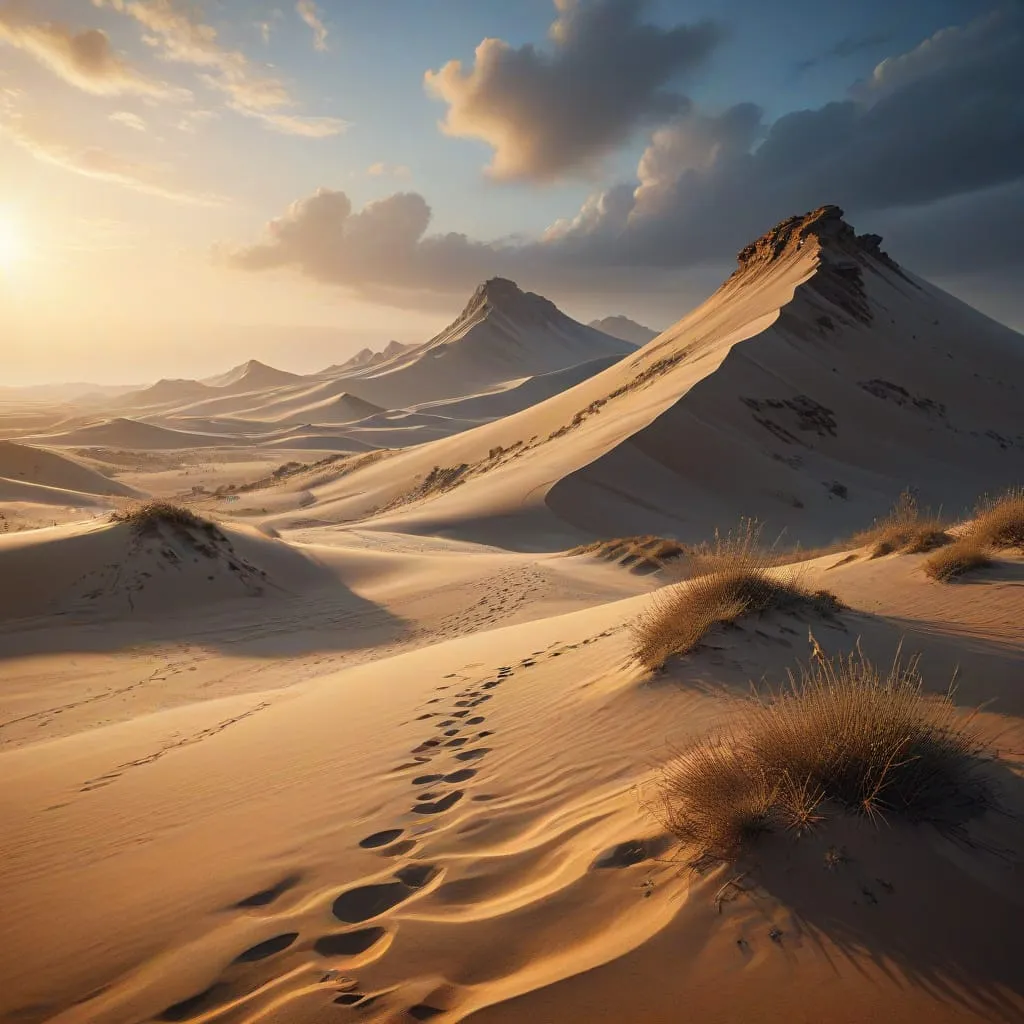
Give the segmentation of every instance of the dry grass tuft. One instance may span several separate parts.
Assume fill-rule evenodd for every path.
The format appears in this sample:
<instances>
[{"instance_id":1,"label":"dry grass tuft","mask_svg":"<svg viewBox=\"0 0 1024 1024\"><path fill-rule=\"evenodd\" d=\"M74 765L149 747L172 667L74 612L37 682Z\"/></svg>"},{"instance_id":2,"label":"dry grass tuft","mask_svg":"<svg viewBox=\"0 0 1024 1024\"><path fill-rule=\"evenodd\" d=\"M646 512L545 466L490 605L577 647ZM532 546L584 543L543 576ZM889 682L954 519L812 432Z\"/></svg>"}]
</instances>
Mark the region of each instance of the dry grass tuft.
<instances>
[{"instance_id":1,"label":"dry grass tuft","mask_svg":"<svg viewBox=\"0 0 1024 1024\"><path fill-rule=\"evenodd\" d=\"M927 576L941 582L946 582L960 577L973 570L990 566L993 562L984 545L969 533L960 540L936 552L924 562L923 569Z\"/></svg>"},{"instance_id":2,"label":"dry grass tuft","mask_svg":"<svg viewBox=\"0 0 1024 1024\"><path fill-rule=\"evenodd\" d=\"M912 491L904 490L889 514L875 523L873 527L855 536L852 541L859 546L872 546L871 557L876 558L898 551L910 554L930 551L949 543L954 539L947 531L946 524L937 516L922 512Z\"/></svg>"},{"instance_id":3,"label":"dry grass tuft","mask_svg":"<svg viewBox=\"0 0 1024 1024\"><path fill-rule=\"evenodd\" d=\"M981 545L997 548L1024 548L1024 487L1014 487L993 499L982 500L976 512L976 518L966 534Z\"/></svg>"},{"instance_id":4,"label":"dry grass tuft","mask_svg":"<svg viewBox=\"0 0 1024 1024\"><path fill-rule=\"evenodd\" d=\"M678 559L689 553L689 548L675 540L652 535L644 535L597 541L576 547L568 551L567 555L590 555L637 569L652 571L662 568L664 564Z\"/></svg>"},{"instance_id":5,"label":"dry grass tuft","mask_svg":"<svg viewBox=\"0 0 1024 1024\"><path fill-rule=\"evenodd\" d=\"M972 717L959 711L949 694L924 694L916 658L903 665L898 658L884 677L859 650L846 658L824 659L790 677L788 688L766 696L754 694L744 701L731 728L693 743L662 768L654 812L672 834L703 856L729 859L766 831L808 831L836 809L877 818L895 815L914 821L952 826L994 801L990 785L980 772L986 749L973 730Z\"/></svg>"},{"instance_id":6,"label":"dry grass tuft","mask_svg":"<svg viewBox=\"0 0 1024 1024\"><path fill-rule=\"evenodd\" d=\"M736 534L716 535L715 541L696 550L690 556L690 580L661 590L655 597L650 608L633 623L633 656L649 669L660 668L670 657L691 652L714 627L733 623L744 616L774 610L830 614L843 607L835 596L825 591L809 591L792 572L784 574L774 569L775 556L760 547L760 526L755 522L747 519Z\"/></svg>"},{"instance_id":7,"label":"dry grass tuft","mask_svg":"<svg viewBox=\"0 0 1024 1024\"><path fill-rule=\"evenodd\" d=\"M189 508L161 500L151 500L113 512L113 521L130 525L135 532L141 534L154 533L162 524L183 529L203 530L209 532L218 530L215 524L199 516Z\"/></svg>"}]
</instances>

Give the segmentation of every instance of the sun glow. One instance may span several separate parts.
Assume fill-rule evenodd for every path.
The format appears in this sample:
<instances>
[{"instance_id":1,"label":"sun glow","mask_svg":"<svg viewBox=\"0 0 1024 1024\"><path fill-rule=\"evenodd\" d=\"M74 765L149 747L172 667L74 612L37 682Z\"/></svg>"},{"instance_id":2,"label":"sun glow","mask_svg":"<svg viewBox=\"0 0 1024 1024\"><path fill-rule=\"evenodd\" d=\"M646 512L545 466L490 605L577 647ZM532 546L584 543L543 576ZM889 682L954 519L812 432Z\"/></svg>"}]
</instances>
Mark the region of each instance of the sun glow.
<instances>
[{"instance_id":1,"label":"sun glow","mask_svg":"<svg viewBox=\"0 0 1024 1024\"><path fill-rule=\"evenodd\" d=\"M11 272L21 263L24 257L24 246L19 225L14 216L7 211L0 209L0 272Z\"/></svg>"}]
</instances>

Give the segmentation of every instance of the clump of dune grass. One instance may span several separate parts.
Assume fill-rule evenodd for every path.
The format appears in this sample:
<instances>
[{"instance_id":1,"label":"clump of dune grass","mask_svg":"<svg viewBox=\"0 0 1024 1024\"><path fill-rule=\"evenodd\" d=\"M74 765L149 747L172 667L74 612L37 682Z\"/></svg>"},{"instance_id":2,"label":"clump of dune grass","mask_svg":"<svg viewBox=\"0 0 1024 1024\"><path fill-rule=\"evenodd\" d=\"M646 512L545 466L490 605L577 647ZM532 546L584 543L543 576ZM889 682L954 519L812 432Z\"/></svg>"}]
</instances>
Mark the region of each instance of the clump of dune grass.
<instances>
[{"instance_id":1,"label":"clump of dune grass","mask_svg":"<svg viewBox=\"0 0 1024 1024\"><path fill-rule=\"evenodd\" d=\"M1018 486L1010 489L995 498L985 499L977 507L975 520L969 527L966 535L974 539L979 544L995 548L1024 548L1024 487Z\"/></svg>"},{"instance_id":2,"label":"clump of dune grass","mask_svg":"<svg viewBox=\"0 0 1024 1024\"><path fill-rule=\"evenodd\" d=\"M662 768L652 809L669 831L701 857L732 858L765 832L807 832L834 813L852 813L878 819L896 818L951 827L993 802L990 784L981 772L987 750L973 728L973 716L959 711L950 693L925 694L916 657L903 664L898 656L887 673L881 673L859 649L845 658L823 658L789 676L789 686L768 694L754 694L741 702L726 727L691 744Z\"/></svg>"},{"instance_id":3,"label":"clump of dune grass","mask_svg":"<svg viewBox=\"0 0 1024 1024\"><path fill-rule=\"evenodd\" d=\"M871 528L855 536L853 541L859 546L870 546L872 559L898 551L909 554L927 552L949 543L953 540L947 529L947 524L939 517L920 509L916 496L909 490L904 490L888 515L876 521Z\"/></svg>"},{"instance_id":4,"label":"clump of dune grass","mask_svg":"<svg viewBox=\"0 0 1024 1024\"><path fill-rule=\"evenodd\" d=\"M974 570L992 565L992 559L984 545L972 535L968 534L956 542L935 552L924 562L923 569L927 576L941 582L947 582L960 577Z\"/></svg>"},{"instance_id":5,"label":"clump of dune grass","mask_svg":"<svg viewBox=\"0 0 1024 1024\"><path fill-rule=\"evenodd\" d=\"M114 512L112 517L114 522L128 524L137 534L147 534L155 532L163 525L181 529L202 530L208 532L219 532L215 524L203 518L187 507L162 500L152 500L129 506Z\"/></svg>"},{"instance_id":6,"label":"clump of dune grass","mask_svg":"<svg viewBox=\"0 0 1024 1024\"><path fill-rule=\"evenodd\" d=\"M648 669L660 668L670 657L690 653L715 627L732 624L745 616L775 610L796 613L831 614L842 607L838 599L826 590L811 591L794 572L774 568L775 556L760 546L760 526L754 520L745 520L737 532L723 536L716 534L714 542L697 548L689 557L689 579L658 591L647 611L632 624L634 657Z\"/></svg>"},{"instance_id":7,"label":"clump of dune grass","mask_svg":"<svg viewBox=\"0 0 1024 1024\"><path fill-rule=\"evenodd\" d=\"M636 569L654 571L661 568L667 563L677 560L689 552L689 548L677 541L653 535L643 535L595 541L588 544L578 546L568 551L568 555L589 555Z\"/></svg>"}]
</instances>

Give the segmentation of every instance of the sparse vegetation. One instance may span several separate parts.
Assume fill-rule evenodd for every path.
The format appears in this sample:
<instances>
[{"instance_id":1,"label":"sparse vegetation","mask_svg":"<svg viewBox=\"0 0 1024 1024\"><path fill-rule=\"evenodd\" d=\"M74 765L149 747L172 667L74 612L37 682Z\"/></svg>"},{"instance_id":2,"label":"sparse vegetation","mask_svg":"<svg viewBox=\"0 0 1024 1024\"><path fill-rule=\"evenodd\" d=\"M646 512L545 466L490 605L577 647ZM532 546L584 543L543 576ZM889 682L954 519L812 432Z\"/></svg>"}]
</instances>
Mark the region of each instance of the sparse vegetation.
<instances>
[{"instance_id":1,"label":"sparse vegetation","mask_svg":"<svg viewBox=\"0 0 1024 1024\"><path fill-rule=\"evenodd\" d=\"M206 532L219 531L214 523L201 517L187 507L160 500L151 500L118 510L113 513L113 521L130 525L134 532L141 534L154 533L162 524L183 529L202 530Z\"/></svg>"},{"instance_id":2,"label":"sparse vegetation","mask_svg":"<svg viewBox=\"0 0 1024 1024\"><path fill-rule=\"evenodd\" d=\"M760 525L747 519L736 533L716 537L713 543L694 550L689 557L690 579L662 590L654 598L649 610L633 623L634 658L650 669L660 668L671 657L691 652L715 626L732 624L744 616L773 610L829 615L841 608L838 598L825 590L812 591L805 587L794 573L773 569L777 556L760 548Z\"/></svg>"},{"instance_id":3,"label":"sparse vegetation","mask_svg":"<svg viewBox=\"0 0 1024 1024\"><path fill-rule=\"evenodd\" d=\"M920 509L916 496L909 489L903 491L889 514L875 523L871 528L855 536L852 543L858 546L871 546L871 558L877 558L898 551L908 554L928 552L953 541L942 518Z\"/></svg>"},{"instance_id":4,"label":"sparse vegetation","mask_svg":"<svg viewBox=\"0 0 1024 1024\"><path fill-rule=\"evenodd\" d=\"M885 676L859 651L844 658L819 660L790 678L788 686L778 692L746 698L725 730L703 738L674 757L661 771L654 810L671 833L702 856L730 859L763 833L773 831L806 831L837 810L881 818L894 814L912 821L952 825L992 802L990 787L980 772L986 749L973 730L971 717L958 710L950 694L924 694L916 658L903 665L898 658Z\"/></svg>"},{"instance_id":5,"label":"sparse vegetation","mask_svg":"<svg viewBox=\"0 0 1024 1024\"><path fill-rule=\"evenodd\" d=\"M941 582L947 582L960 577L974 570L992 565L992 559L983 545L974 537L968 535L960 540L936 552L924 562L923 569L927 576Z\"/></svg>"},{"instance_id":6,"label":"sparse vegetation","mask_svg":"<svg viewBox=\"0 0 1024 1024\"><path fill-rule=\"evenodd\" d=\"M1017 486L992 499L983 499L976 511L976 519L969 529L967 534L981 545L997 548L1024 548L1024 487Z\"/></svg>"},{"instance_id":7,"label":"sparse vegetation","mask_svg":"<svg viewBox=\"0 0 1024 1024\"><path fill-rule=\"evenodd\" d=\"M690 549L677 541L652 535L642 535L594 542L576 547L568 551L567 555L591 555L607 561L612 561L635 570L652 572L662 568L667 563L677 560L687 554Z\"/></svg>"}]
</instances>

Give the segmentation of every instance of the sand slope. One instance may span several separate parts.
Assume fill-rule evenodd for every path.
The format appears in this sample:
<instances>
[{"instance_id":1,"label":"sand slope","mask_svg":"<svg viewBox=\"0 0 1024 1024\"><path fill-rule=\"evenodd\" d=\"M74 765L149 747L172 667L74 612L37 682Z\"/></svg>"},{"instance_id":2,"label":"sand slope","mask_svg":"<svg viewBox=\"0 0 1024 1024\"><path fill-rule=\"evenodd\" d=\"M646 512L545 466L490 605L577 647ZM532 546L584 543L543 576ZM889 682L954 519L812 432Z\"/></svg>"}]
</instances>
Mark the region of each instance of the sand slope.
<instances>
[{"instance_id":1,"label":"sand slope","mask_svg":"<svg viewBox=\"0 0 1024 1024\"><path fill-rule=\"evenodd\" d=\"M132 488L79 463L72 458L41 448L9 441L0 441L0 488L6 483L38 486L60 490L96 495L138 496L138 492ZM3 500L29 500L33 499L9 497ZM5 492L13 493L9 485Z\"/></svg>"},{"instance_id":2,"label":"sand slope","mask_svg":"<svg viewBox=\"0 0 1024 1024\"><path fill-rule=\"evenodd\" d=\"M524 293L512 282L495 278L480 286L458 318L430 342L399 355L378 367L372 365L349 372L345 377L350 383L352 392L374 403L394 408L479 392L506 382L562 369L605 356L623 356L634 346L572 320L548 300L532 293Z\"/></svg>"},{"instance_id":3,"label":"sand slope","mask_svg":"<svg viewBox=\"0 0 1024 1024\"><path fill-rule=\"evenodd\" d=\"M1017 482L1024 445L1018 414L1024 378L1024 344L1020 336L902 270L878 252L877 239L858 240L834 206L787 223L741 254L741 267L711 299L643 349L584 382L518 414L376 464L318 492L323 516L349 519L388 511L415 529L470 529L479 537L488 520L508 526L508 517L524 518L524 533L536 538L541 520L549 534L568 540L567 526L607 536L654 532L699 539L747 514L805 543L831 540L883 513L905 486L917 486L923 503L958 512L980 492ZM435 486L435 467L449 470L447 484Z\"/></svg>"}]
</instances>

